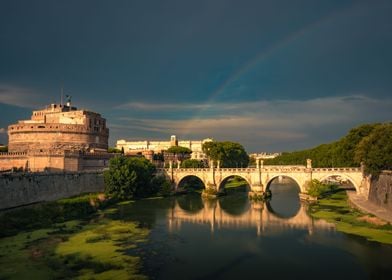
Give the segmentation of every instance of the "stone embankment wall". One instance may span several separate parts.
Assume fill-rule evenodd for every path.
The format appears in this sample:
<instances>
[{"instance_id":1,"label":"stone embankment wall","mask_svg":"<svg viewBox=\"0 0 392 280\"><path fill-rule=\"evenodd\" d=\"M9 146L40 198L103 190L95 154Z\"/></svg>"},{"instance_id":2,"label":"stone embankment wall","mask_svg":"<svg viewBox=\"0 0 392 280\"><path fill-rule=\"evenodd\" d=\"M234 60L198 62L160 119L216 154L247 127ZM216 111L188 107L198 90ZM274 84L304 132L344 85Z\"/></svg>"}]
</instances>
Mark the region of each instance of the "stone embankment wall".
<instances>
[{"instance_id":1,"label":"stone embankment wall","mask_svg":"<svg viewBox=\"0 0 392 280\"><path fill-rule=\"evenodd\" d=\"M377 205L392 211L392 171L383 171L380 175L376 180L372 180L370 187L369 196L369 200Z\"/></svg>"},{"instance_id":2,"label":"stone embankment wall","mask_svg":"<svg viewBox=\"0 0 392 280\"><path fill-rule=\"evenodd\" d=\"M84 172L52 173L10 173L0 175L0 209L10 208L45 201L51 201L90 192L99 192L104 190L104 183L102 171L86 171Z\"/></svg>"}]
</instances>

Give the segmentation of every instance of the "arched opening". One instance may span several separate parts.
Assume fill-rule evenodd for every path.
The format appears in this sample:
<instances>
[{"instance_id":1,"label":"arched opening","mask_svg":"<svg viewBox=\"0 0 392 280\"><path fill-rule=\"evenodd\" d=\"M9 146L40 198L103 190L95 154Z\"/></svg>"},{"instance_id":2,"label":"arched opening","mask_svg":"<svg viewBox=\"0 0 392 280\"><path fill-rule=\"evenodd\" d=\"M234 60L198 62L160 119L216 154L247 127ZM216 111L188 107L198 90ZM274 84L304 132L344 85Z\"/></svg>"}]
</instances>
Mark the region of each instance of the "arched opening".
<instances>
[{"instance_id":1,"label":"arched opening","mask_svg":"<svg viewBox=\"0 0 392 280\"><path fill-rule=\"evenodd\" d=\"M205 187L203 181L198 177L193 175L189 175L181 179L178 185L178 191L184 191L188 193L201 193L202 191Z\"/></svg>"},{"instance_id":2,"label":"arched opening","mask_svg":"<svg viewBox=\"0 0 392 280\"><path fill-rule=\"evenodd\" d=\"M226 177L219 186L219 191L223 191L229 194L234 193L242 193L249 192L250 188L250 187L248 183L243 177L235 175L234 175Z\"/></svg>"},{"instance_id":3,"label":"arched opening","mask_svg":"<svg viewBox=\"0 0 392 280\"><path fill-rule=\"evenodd\" d=\"M357 189L352 180L346 176L336 175L328 175L320 180L320 182L325 183L323 184L333 185L340 189L350 190L352 191L356 191Z\"/></svg>"},{"instance_id":4,"label":"arched opening","mask_svg":"<svg viewBox=\"0 0 392 280\"><path fill-rule=\"evenodd\" d=\"M248 197L248 193L250 189L248 182L243 178L234 174L233 176L229 176L224 179L221 183L218 190L227 194L219 199L220 206L222 210L231 215L238 216L249 210L250 205Z\"/></svg>"},{"instance_id":5,"label":"arched opening","mask_svg":"<svg viewBox=\"0 0 392 280\"><path fill-rule=\"evenodd\" d=\"M300 187L296 181L292 178L282 175L272 178L266 186L266 190L269 190L271 193L271 199L267 203L267 209L276 215L281 218L288 218L293 217L297 214L300 209L300 198L299 200Z\"/></svg>"}]
</instances>

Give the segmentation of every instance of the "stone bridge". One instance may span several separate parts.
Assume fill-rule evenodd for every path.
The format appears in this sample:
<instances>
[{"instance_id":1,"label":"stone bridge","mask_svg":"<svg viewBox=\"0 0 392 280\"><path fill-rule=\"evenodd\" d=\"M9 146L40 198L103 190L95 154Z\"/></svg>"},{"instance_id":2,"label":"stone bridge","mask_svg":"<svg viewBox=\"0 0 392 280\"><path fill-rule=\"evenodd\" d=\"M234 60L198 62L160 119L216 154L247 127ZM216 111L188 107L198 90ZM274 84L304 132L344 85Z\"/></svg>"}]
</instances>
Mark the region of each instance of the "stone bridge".
<instances>
[{"instance_id":1,"label":"stone bridge","mask_svg":"<svg viewBox=\"0 0 392 280\"><path fill-rule=\"evenodd\" d=\"M282 166L272 165L271 166L263 165L263 162L258 160L255 168L219 168L219 161L216 167L212 161L209 168L173 168L171 163L169 168L161 170L172 182L176 190L185 178L192 176L198 177L203 183L206 188L213 188L220 192L228 179L234 176L238 176L244 179L248 184L252 192L261 193L267 190L274 179L281 176L285 176L294 180L299 186L301 193L307 193L307 183L314 179L322 181L334 176L338 176L349 181L355 188L358 194L362 194L368 197L369 189L369 178L364 175L363 168L312 168L311 163L309 159L306 166L300 165L286 165Z\"/></svg>"},{"instance_id":2,"label":"stone bridge","mask_svg":"<svg viewBox=\"0 0 392 280\"><path fill-rule=\"evenodd\" d=\"M178 230L183 223L204 224L209 224L212 233L215 229L226 228L255 228L258 236L268 232L276 232L276 230L297 229L306 229L310 235L317 229L328 230L334 230L335 225L322 220L315 220L307 214L306 206L302 203L294 216L287 218L283 218L268 209L268 204L265 208L266 203L260 202L254 202L250 203L249 207L240 214L234 215L227 212L222 207L220 201L212 200L203 200L203 208L195 213L182 209L177 201L172 209L168 213L168 223L169 231Z\"/></svg>"}]
</instances>

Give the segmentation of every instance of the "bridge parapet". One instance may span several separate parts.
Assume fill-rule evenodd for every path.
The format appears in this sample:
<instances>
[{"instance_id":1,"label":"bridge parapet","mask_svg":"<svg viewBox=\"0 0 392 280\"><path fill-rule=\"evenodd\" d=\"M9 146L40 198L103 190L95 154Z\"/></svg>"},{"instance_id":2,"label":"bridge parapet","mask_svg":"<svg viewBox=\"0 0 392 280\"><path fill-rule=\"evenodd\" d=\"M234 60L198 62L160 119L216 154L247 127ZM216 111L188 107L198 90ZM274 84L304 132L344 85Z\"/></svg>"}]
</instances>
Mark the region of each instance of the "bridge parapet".
<instances>
[{"instance_id":1,"label":"bridge parapet","mask_svg":"<svg viewBox=\"0 0 392 280\"><path fill-rule=\"evenodd\" d=\"M221 169L217 169L217 171L224 172L234 172L238 173L249 172L254 172L258 169L254 168L219 168Z\"/></svg>"},{"instance_id":2,"label":"bridge parapet","mask_svg":"<svg viewBox=\"0 0 392 280\"><path fill-rule=\"evenodd\" d=\"M361 169L362 168L349 167L351 168L313 168L312 171L315 172L362 172Z\"/></svg>"},{"instance_id":3,"label":"bridge parapet","mask_svg":"<svg viewBox=\"0 0 392 280\"><path fill-rule=\"evenodd\" d=\"M263 172L303 172L308 169L304 166L265 166L260 170Z\"/></svg>"}]
</instances>

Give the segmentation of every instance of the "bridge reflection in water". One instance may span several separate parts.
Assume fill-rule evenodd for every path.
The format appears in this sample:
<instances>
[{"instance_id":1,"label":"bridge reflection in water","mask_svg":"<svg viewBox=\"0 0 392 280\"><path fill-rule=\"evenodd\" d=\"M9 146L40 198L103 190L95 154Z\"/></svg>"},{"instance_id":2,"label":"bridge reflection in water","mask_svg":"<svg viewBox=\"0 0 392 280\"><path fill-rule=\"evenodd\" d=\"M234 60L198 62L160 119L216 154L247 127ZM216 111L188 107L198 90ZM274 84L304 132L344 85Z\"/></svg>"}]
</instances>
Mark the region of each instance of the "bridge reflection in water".
<instances>
[{"instance_id":1,"label":"bridge reflection in water","mask_svg":"<svg viewBox=\"0 0 392 280\"><path fill-rule=\"evenodd\" d=\"M247 228L254 227L258 236L272 232L283 231L293 229L303 229L307 230L310 236L316 229L326 230L330 231L335 229L334 224L321 220L315 220L307 214L307 204L301 203L297 212L292 217L284 218L273 212L273 210L269 202L253 202L247 201L240 213L227 212L224 206L224 199L212 200L204 200L200 198L197 202L192 203L198 207L190 207L193 209L186 209L181 201L181 196L175 200L172 208L168 212L168 226L170 232L180 230L183 223L202 224L209 224L212 234L216 229L227 228Z\"/></svg>"}]
</instances>

